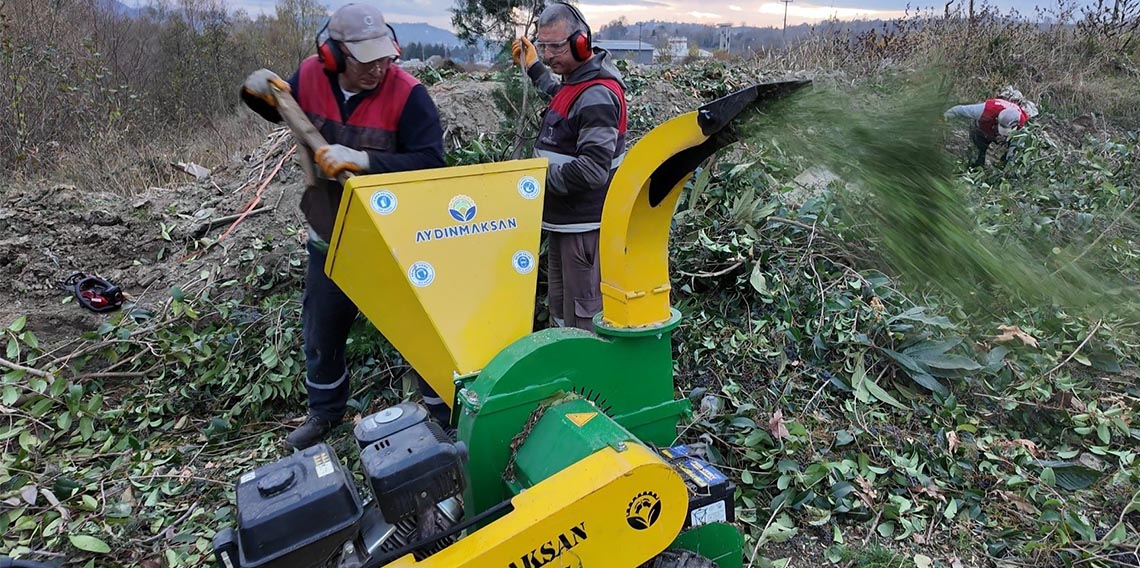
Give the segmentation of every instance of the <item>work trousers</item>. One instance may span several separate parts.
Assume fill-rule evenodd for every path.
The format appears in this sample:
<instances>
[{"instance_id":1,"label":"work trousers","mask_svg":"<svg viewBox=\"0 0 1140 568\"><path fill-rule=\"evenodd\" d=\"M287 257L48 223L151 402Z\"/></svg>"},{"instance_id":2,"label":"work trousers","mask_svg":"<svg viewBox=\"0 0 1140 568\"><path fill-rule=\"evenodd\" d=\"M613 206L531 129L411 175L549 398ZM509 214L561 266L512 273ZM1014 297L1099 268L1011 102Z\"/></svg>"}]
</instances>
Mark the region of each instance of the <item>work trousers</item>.
<instances>
[{"instance_id":1,"label":"work trousers","mask_svg":"<svg viewBox=\"0 0 1140 568\"><path fill-rule=\"evenodd\" d=\"M975 125L970 133L971 140L979 153L973 163L973 167L981 167L985 165L986 157L989 148L991 144L998 143L1003 150L1001 158L1001 164L1005 165L1013 156L1014 151L1010 144L1008 139L998 140L993 140L989 138Z\"/></svg>"},{"instance_id":2,"label":"work trousers","mask_svg":"<svg viewBox=\"0 0 1140 568\"><path fill-rule=\"evenodd\" d=\"M977 156L973 163L974 167L981 167L985 165L986 156L989 146L994 141L990 139L975 125L970 132L970 138L978 152Z\"/></svg>"},{"instance_id":3,"label":"work trousers","mask_svg":"<svg viewBox=\"0 0 1140 568\"><path fill-rule=\"evenodd\" d=\"M350 394L350 381L345 359L345 352L348 335L359 310L341 289L325 275L323 269L328 253L310 242L307 246L309 257L302 303L302 320L304 351L306 359L306 386L310 415L336 423L343 420ZM430 386L417 373L418 387L425 404L436 419L446 423L450 413L449 409Z\"/></svg>"},{"instance_id":4,"label":"work trousers","mask_svg":"<svg viewBox=\"0 0 1140 568\"><path fill-rule=\"evenodd\" d=\"M548 269L550 313L555 326L575 327L589 331L593 330L593 316L601 311L602 303L600 287L599 242L599 229L581 233L548 233Z\"/></svg>"}]
</instances>

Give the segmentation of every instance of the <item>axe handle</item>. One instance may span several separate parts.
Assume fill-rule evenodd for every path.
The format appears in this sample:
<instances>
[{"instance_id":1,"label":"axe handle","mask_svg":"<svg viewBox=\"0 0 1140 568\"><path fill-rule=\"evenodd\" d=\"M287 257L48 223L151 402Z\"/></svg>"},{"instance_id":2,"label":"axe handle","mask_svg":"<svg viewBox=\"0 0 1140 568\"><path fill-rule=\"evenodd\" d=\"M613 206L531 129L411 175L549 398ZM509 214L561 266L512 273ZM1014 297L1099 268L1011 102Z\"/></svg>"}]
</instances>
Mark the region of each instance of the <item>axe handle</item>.
<instances>
[{"instance_id":1,"label":"axe handle","mask_svg":"<svg viewBox=\"0 0 1140 568\"><path fill-rule=\"evenodd\" d=\"M307 149L309 158L321 147L327 144L327 142L301 109L290 93L280 89L270 82L270 87L274 94L277 102L277 108L283 120L300 143ZM349 177L354 175L350 172L342 172L337 179L343 185Z\"/></svg>"}]
</instances>

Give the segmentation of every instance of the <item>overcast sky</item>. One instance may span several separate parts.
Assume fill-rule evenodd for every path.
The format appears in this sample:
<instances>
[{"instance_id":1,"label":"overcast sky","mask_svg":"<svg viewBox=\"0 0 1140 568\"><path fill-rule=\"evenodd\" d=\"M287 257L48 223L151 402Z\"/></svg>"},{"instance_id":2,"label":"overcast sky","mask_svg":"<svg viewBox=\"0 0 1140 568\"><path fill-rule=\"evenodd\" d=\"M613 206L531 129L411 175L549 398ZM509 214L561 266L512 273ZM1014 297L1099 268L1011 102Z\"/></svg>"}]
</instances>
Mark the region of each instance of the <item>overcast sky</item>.
<instances>
[{"instance_id":1,"label":"overcast sky","mask_svg":"<svg viewBox=\"0 0 1140 568\"><path fill-rule=\"evenodd\" d=\"M761 0L750 2L739 0L581 0L578 5L594 29L624 15L630 23L642 20L679 21L709 23L731 23L737 25L778 26L782 24L785 4L778 0ZM903 17L908 4L936 10L941 13L946 0L816 0L792 0L787 6L788 25L811 23L834 17L841 19L863 19ZM450 11L454 0L374 0L393 22L425 22L450 30ZM1024 16L1034 16L1036 7L1056 7L1057 0L1040 1L1024 0L990 0L989 4L1005 11L1015 8ZM272 14L275 0L224 0L235 8L241 7L254 14L264 11ZM325 0L333 10L351 0ZM1077 0L1086 5L1094 0ZM956 0L959 5L966 0Z\"/></svg>"}]
</instances>

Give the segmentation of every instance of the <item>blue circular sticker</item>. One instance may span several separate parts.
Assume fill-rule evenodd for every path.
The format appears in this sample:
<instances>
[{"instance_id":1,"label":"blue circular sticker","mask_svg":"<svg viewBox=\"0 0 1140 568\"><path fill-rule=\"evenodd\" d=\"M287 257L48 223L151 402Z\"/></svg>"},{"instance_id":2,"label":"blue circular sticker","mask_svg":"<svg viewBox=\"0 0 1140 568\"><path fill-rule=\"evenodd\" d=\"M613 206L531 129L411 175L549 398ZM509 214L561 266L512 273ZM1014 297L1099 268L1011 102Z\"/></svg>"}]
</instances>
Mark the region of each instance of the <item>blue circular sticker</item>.
<instances>
[{"instance_id":1,"label":"blue circular sticker","mask_svg":"<svg viewBox=\"0 0 1140 568\"><path fill-rule=\"evenodd\" d=\"M393 193L387 190L376 191L371 197L370 203L373 210L382 215L387 215L395 211L397 207L397 198Z\"/></svg>"},{"instance_id":2,"label":"blue circular sticker","mask_svg":"<svg viewBox=\"0 0 1140 568\"><path fill-rule=\"evenodd\" d=\"M430 263L421 261L415 263L409 268L408 277L412 284L418 287L425 287L429 285L434 281L435 275L434 269Z\"/></svg>"},{"instance_id":3,"label":"blue circular sticker","mask_svg":"<svg viewBox=\"0 0 1140 568\"><path fill-rule=\"evenodd\" d=\"M527 274L533 271L536 263L532 254L529 251L521 250L515 253L512 257L512 266L519 274Z\"/></svg>"},{"instance_id":4,"label":"blue circular sticker","mask_svg":"<svg viewBox=\"0 0 1140 568\"><path fill-rule=\"evenodd\" d=\"M539 182L533 176L524 176L519 180L517 188L521 196L526 199L532 200L538 197L540 190Z\"/></svg>"}]
</instances>

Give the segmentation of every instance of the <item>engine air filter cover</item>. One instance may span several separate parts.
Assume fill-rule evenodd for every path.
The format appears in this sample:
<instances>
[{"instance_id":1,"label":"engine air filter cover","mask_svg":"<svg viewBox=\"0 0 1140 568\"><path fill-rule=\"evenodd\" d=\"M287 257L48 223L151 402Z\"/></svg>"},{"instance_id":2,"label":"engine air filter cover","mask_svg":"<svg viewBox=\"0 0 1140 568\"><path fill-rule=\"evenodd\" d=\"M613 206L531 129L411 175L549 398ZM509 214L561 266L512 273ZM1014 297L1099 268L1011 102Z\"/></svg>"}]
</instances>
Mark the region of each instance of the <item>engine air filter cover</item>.
<instances>
[{"instance_id":1,"label":"engine air filter cover","mask_svg":"<svg viewBox=\"0 0 1140 568\"><path fill-rule=\"evenodd\" d=\"M238 517L237 544L242 568L255 568L317 565L337 551L345 540L353 536L363 512L361 499L331 447L322 443L245 474L240 479L236 488Z\"/></svg>"},{"instance_id":2,"label":"engine air filter cover","mask_svg":"<svg viewBox=\"0 0 1140 568\"><path fill-rule=\"evenodd\" d=\"M361 449L414 425L424 422L428 419L428 410L421 405L410 402L404 402L363 418L354 428L354 434Z\"/></svg>"}]
</instances>

